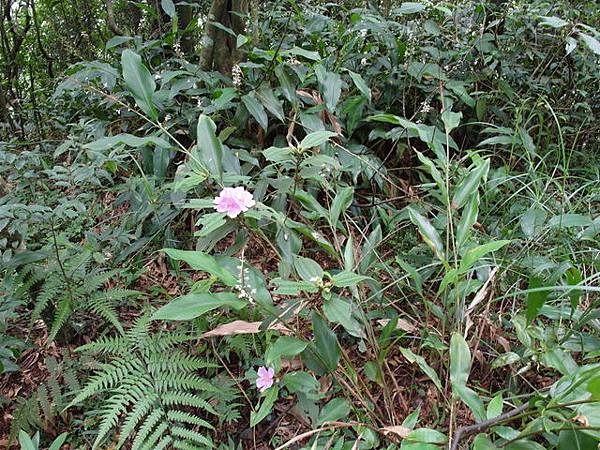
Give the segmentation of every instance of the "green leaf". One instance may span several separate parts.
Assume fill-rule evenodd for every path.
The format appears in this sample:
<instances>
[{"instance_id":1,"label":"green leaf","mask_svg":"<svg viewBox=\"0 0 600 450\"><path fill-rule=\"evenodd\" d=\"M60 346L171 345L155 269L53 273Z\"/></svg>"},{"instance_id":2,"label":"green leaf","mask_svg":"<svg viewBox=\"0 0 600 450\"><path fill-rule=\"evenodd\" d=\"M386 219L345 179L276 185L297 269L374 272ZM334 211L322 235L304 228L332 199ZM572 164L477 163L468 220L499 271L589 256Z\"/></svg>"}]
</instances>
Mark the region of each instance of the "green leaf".
<instances>
[{"instance_id":1,"label":"green leaf","mask_svg":"<svg viewBox=\"0 0 600 450\"><path fill-rule=\"evenodd\" d=\"M333 112L340 98L342 85L342 80L339 74L327 71L322 65L318 64L314 68L318 80L322 90L325 103L329 111Z\"/></svg>"},{"instance_id":2,"label":"green leaf","mask_svg":"<svg viewBox=\"0 0 600 450\"><path fill-rule=\"evenodd\" d=\"M600 43L597 39L592 36L583 33L579 33L579 35L584 42L596 55L600 55Z\"/></svg>"},{"instance_id":3,"label":"green leaf","mask_svg":"<svg viewBox=\"0 0 600 450\"><path fill-rule=\"evenodd\" d=\"M300 143L299 147L302 149L308 149L319 146L328 141L331 137L339 135L337 133L329 131L317 131L307 135Z\"/></svg>"},{"instance_id":4,"label":"green leaf","mask_svg":"<svg viewBox=\"0 0 600 450\"><path fill-rule=\"evenodd\" d=\"M471 367L471 353L467 343L463 337L463 336L457 333L453 333L451 337L450 350L450 378L452 383L466 385L469 375Z\"/></svg>"},{"instance_id":5,"label":"green leaf","mask_svg":"<svg viewBox=\"0 0 600 450\"><path fill-rule=\"evenodd\" d=\"M538 315L548 296L550 291L546 290L547 291L528 292L527 297L527 303L526 312L527 324L531 323ZM531 276L529 280L528 290L533 289L539 288L543 287L542 279L534 276Z\"/></svg>"},{"instance_id":6,"label":"green leaf","mask_svg":"<svg viewBox=\"0 0 600 450\"><path fill-rule=\"evenodd\" d=\"M434 370L426 361L423 357L417 355L407 348L399 347L402 354L409 362L414 363L416 362L419 367L433 382L440 392L442 391L442 387L441 382L437 374Z\"/></svg>"},{"instance_id":7,"label":"green leaf","mask_svg":"<svg viewBox=\"0 0 600 450\"><path fill-rule=\"evenodd\" d=\"M521 229L523 233L528 239L532 239L538 235L541 231L545 222L547 215L546 211L535 206L531 206L520 218L520 223Z\"/></svg>"},{"instance_id":8,"label":"green leaf","mask_svg":"<svg viewBox=\"0 0 600 450\"><path fill-rule=\"evenodd\" d=\"M294 255L294 266L298 274L305 282L309 282L314 283L318 279L322 279L324 272L320 265L312 259L296 255Z\"/></svg>"},{"instance_id":9,"label":"green leaf","mask_svg":"<svg viewBox=\"0 0 600 450\"><path fill-rule=\"evenodd\" d=\"M337 397L328 402L321 410L317 422L318 427L326 422L337 421L346 417L350 412L350 406L347 400L342 398Z\"/></svg>"},{"instance_id":10,"label":"green leaf","mask_svg":"<svg viewBox=\"0 0 600 450\"><path fill-rule=\"evenodd\" d=\"M462 116L462 112L453 112L449 109L445 109L441 115L442 121L444 125L446 133L449 133L456 128L457 128L460 123Z\"/></svg>"},{"instance_id":11,"label":"green leaf","mask_svg":"<svg viewBox=\"0 0 600 450\"><path fill-rule=\"evenodd\" d=\"M486 411L486 419L492 419L502 414L503 408L503 397L501 393L492 398L488 404Z\"/></svg>"},{"instance_id":12,"label":"green leaf","mask_svg":"<svg viewBox=\"0 0 600 450\"><path fill-rule=\"evenodd\" d=\"M263 402L257 412L251 410L250 419L250 427L254 427L268 416L272 410L274 404L278 397L279 392L279 388L277 385L267 389Z\"/></svg>"},{"instance_id":13,"label":"green leaf","mask_svg":"<svg viewBox=\"0 0 600 450\"><path fill-rule=\"evenodd\" d=\"M322 318L316 313L316 312L312 312L312 316L314 339L314 348L320 360L320 362L324 364L327 371L330 372L336 371L341 354L335 333L330 329Z\"/></svg>"},{"instance_id":14,"label":"green leaf","mask_svg":"<svg viewBox=\"0 0 600 450\"><path fill-rule=\"evenodd\" d=\"M353 316L353 308L351 302L338 295L333 294L329 300L325 301L322 308L325 316L330 322L337 323L343 326L346 331L353 336L365 339L366 335L361 325Z\"/></svg>"},{"instance_id":15,"label":"green leaf","mask_svg":"<svg viewBox=\"0 0 600 450\"><path fill-rule=\"evenodd\" d=\"M201 163L205 165L213 176L221 182L223 178L223 167L222 163L223 155L223 147L221 142L216 135L216 126L210 117L201 114L198 121L197 128L197 148Z\"/></svg>"},{"instance_id":16,"label":"green leaf","mask_svg":"<svg viewBox=\"0 0 600 450\"><path fill-rule=\"evenodd\" d=\"M191 320L217 308L228 307L238 310L242 309L248 304L246 301L239 299L237 295L233 293L222 293L199 293L189 294L176 298L168 304L162 307L152 315L152 320Z\"/></svg>"},{"instance_id":17,"label":"green leaf","mask_svg":"<svg viewBox=\"0 0 600 450\"><path fill-rule=\"evenodd\" d=\"M129 134L124 133L113 136L101 138L93 142L84 145L84 148L94 151L103 151L112 149L119 145L125 145L136 148L144 146L154 146L166 149L170 149L172 146L165 140L156 136L151 136L139 137Z\"/></svg>"},{"instance_id":18,"label":"green leaf","mask_svg":"<svg viewBox=\"0 0 600 450\"><path fill-rule=\"evenodd\" d=\"M547 228L567 228L588 226L594 223L589 216L578 214L560 214L562 215L557 215L550 218L547 224Z\"/></svg>"},{"instance_id":19,"label":"green leaf","mask_svg":"<svg viewBox=\"0 0 600 450\"><path fill-rule=\"evenodd\" d=\"M598 440L594 437L582 431L574 430L562 430L559 434L557 450L598 450Z\"/></svg>"},{"instance_id":20,"label":"green leaf","mask_svg":"<svg viewBox=\"0 0 600 450\"><path fill-rule=\"evenodd\" d=\"M282 380L287 389L292 393L296 393L300 392L308 396L308 398L317 399L321 396L319 393L320 387L320 383L311 375L305 372L298 371L298 372L287 373Z\"/></svg>"},{"instance_id":21,"label":"green leaf","mask_svg":"<svg viewBox=\"0 0 600 450\"><path fill-rule=\"evenodd\" d=\"M268 127L268 117L264 108L262 104L256 99L254 91L241 97L242 100L245 106L248 111L254 118L261 127L266 131Z\"/></svg>"},{"instance_id":22,"label":"green leaf","mask_svg":"<svg viewBox=\"0 0 600 450\"><path fill-rule=\"evenodd\" d=\"M496 251L503 247L511 242L510 240L500 240L498 241L493 241L486 244L480 245L472 248L468 250L462 258L460 262L459 271L464 272L469 270L483 257L489 253Z\"/></svg>"},{"instance_id":23,"label":"green leaf","mask_svg":"<svg viewBox=\"0 0 600 450\"><path fill-rule=\"evenodd\" d=\"M570 23L560 18L553 16L540 16L541 21L540 24L550 26L554 28L560 28L565 26L569 24Z\"/></svg>"},{"instance_id":24,"label":"green leaf","mask_svg":"<svg viewBox=\"0 0 600 450\"><path fill-rule=\"evenodd\" d=\"M21 450L38 450L29 436L25 431L21 430L19 432L19 443L21 447Z\"/></svg>"},{"instance_id":25,"label":"green leaf","mask_svg":"<svg viewBox=\"0 0 600 450\"><path fill-rule=\"evenodd\" d=\"M354 193L354 188L350 187L345 187L338 192L331 205L330 222L333 228L336 228L338 224L339 218L344 211L351 205Z\"/></svg>"},{"instance_id":26,"label":"green leaf","mask_svg":"<svg viewBox=\"0 0 600 450\"><path fill-rule=\"evenodd\" d=\"M444 248L440 237L437 231L429 221L429 220L410 207L407 207L410 219L417 227L425 243L431 248L434 253L440 260L444 261Z\"/></svg>"},{"instance_id":27,"label":"green leaf","mask_svg":"<svg viewBox=\"0 0 600 450\"><path fill-rule=\"evenodd\" d=\"M477 222L479 209L480 199L479 193L477 191L471 198L462 212L461 218L457 226L456 237L456 244L458 249L461 249L468 240L470 236L473 225Z\"/></svg>"},{"instance_id":28,"label":"green leaf","mask_svg":"<svg viewBox=\"0 0 600 450\"><path fill-rule=\"evenodd\" d=\"M566 271L565 274L566 281L569 286L576 286L580 284L584 280L580 271L577 267L572 267ZM574 289L569 292L569 295L572 308L575 309L579 304L581 297L582 293L581 289Z\"/></svg>"},{"instance_id":29,"label":"green leaf","mask_svg":"<svg viewBox=\"0 0 600 450\"><path fill-rule=\"evenodd\" d=\"M258 98L267 110L273 114L276 118L283 122L285 121L285 117L282 104L275 96L273 91L270 87L264 86L256 92Z\"/></svg>"},{"instance_id":30,"label":"green leaf","mask_svg":"<svg viewBox=\"0 0 600 450\"><path fill-rule=\"evenodd\" d=\"M172 18L174 17L176 12L175 7L173 0L161 0L161 6L162 8L169 17Z\"/></svg>"},{"instance_id":31,"label":"green leaf","mask_svg":"<svg viewBox=\"0 0 600 450\"><path fill-rule=\"evenodd\" d=\"M485 161L472 170L466 178L461 183L457 188L452 199L452 207L456 209L462 208L472 197L478 191L481 179L486 176L489 170L489 160L485 160Z\"/></svg>"},{"instance_id":32,"label":"green leaf","mask_svg":"<svg viewBox=\"0 0 600 450\"><path fill-rule=\"evenodd\" d=\"M439 444L441 445L447 443L448 439L447 436L437 430L425 428L420 428L410 432L405 439L408 441L423 443L428 444Z\"/></svg>"},{"instance_id":33,"label":"green leaf","mask_svg":"<svg viewBox=\"0 0 600 450\"><path fill-rule=\"evenodd\" d=\"M486 417L485 409L482 401L476 393L476 392L466 386L469 376L471 368L471 353L467 343L461 334L453 333L451 338L450 347L450 377L453 393L457 395L469 408L473 413L477 421L483 421Z\"/></svg>"},{"instance_id":34,"label":"green leaf","mask_svg":"<svg viewBox=\"0 0 600 450\"><path fill-rule=\"evenodd\" d=\"M266 353L265 360L267 366L279 365L281 357L290 358L303 352L308 344L308 343L291 336L280 336L274 344L270 345Z\"/></svg>"},{"instance_id":35,"label":"green leaf","mask_svg":"<svg viewBox=\"0 0 600 450\"><path fill-rule=\"evenodd\" d=\"M68 436L67 432L60 434L54 441L53 441L48 450L60 450L63 444Z\"/></svg>"},{"instance_id":36,"label":"green leaf","mask_svg":"<svg viewBox=\"0 0 600 450\"><path fill-rule=\"evenodd\" d=\"M261 152L267 161L278 162L293 161L293 149L289 147L271 147Z\"/></svg>"},{"instance_id":37,"label":"green leaf","mask_svg":"<svg viewBox=\"0 0 600 450\"><path fill-rule=\"evenodd\" d=\"M355 286L359 283L365 280L369 279L369 277L362 275L357 274L353 272L345 270L336 274L332 278L332 282L335 287L348 287Z\"/></svg>"},{"instance_id":38,"label":"green leaf","mask_svg":"<svg viewBox=\"0 0 600 450\"><path fill-rule=\"evenodd\" d=\"M191 267L196 270L207 272L216 277L223 283L229 286L234 286L238 284L237 278L219 264L214 257L205 253L198 251L171 249L162 249L171 259L185 261Z\"/></svg>"},{"instance_id":39,"label":"green leaf","mask_svg":"<svg viewBox=\"0 0 600 450\"><path fill-rule=\"evenodd\" d=\"M370 104L372 97L371 91L367 84L360 74L348 70L348 72L358 90L368 99Z\"/></svg>"},{"instance_id":40,"label":"green leaf","mask_svg":"<svg viewBox=\"0 0 600 450\"><path fill-rule=\"evenodd\" d=\"M518 362L521 358L517 353L511 352L507 352L500 355L492 362L491 367L493 369L495 369Z\"/></svg>"},{"instance_id":41,"label":"green leaf","mask_svg":"<svg viewBox=\"0 0 600 450\"><path fill-rule=\"evenodd\" d=\"M121 58L121 63L123 72L123 76L126 86L133 96L138 106L155 121L158 120L158 112L153 101L153 96L156 86L153 77L143 63L141 57L136 53L129 49L125 49L122 53Z\"/></svg>"}]
</instances>

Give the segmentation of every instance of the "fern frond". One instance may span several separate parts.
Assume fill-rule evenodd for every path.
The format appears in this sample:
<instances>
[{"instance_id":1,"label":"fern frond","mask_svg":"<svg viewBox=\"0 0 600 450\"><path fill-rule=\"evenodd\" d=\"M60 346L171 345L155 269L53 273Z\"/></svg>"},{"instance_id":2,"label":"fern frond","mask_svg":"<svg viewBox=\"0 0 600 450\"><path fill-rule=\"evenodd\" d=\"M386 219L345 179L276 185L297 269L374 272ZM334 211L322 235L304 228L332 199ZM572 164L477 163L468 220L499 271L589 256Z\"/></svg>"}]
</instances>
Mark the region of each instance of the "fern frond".
<instances>
[{"instance_id":1,"label":"fern frond","mask_svg":"<svg viewBox=\"0 0 600 450\"><path fill-rule=\"evenodd\" d=\"M150 393L148 395L137 402L132 412L127 417L121 428L120 435L120 439L117 445L117 449L121 448L127 439L141 422L144 417L148 414L155 405L159 398L158 394Z\"/></svg>"},{"instance_id":2,"label":"fern frond","mask_svg":"<svg viewBox=\"0 0 600 450\"><path fill-rule=\"evenodd\" d=\"M130 341L127 337L119 336L112 337L102 336L95 341L77 348L76 351L81 352L86 351L96 353L105 353L115 355L115 356L122 355L128 352L130 348Z\"/></svg>"},{"instance_id":3,"label":"fern frond","mask_svg":"<svg viewBox=\"0 0 600 450\"><path fill-rule=\"evenodd\" d=\"M186 429L182 427L174 426L170 431L173 436L188 440L198 444L202 444L209 447L213 447L213 442L200 433L195 431Z\"/></svg>"},{"instance_id":4,"label":"fern frond","mask_svg":"<svg viewBox=\"0 0 600 450\"><path fill-rule=\"evenodd\" d=\"M165 413L160 407L153 410L147 417L143 424L139 429L134 439L131 450L140 450L144 444L147 438L150 434L152 430L165 416Z\"/></svg>"},{"instance_id":5,"label":"fern frond","mask_svg":"<svg viewBox=\"0 0 600 450\"><path fill-rule=\"evenodd\" d=\"M172 406L181 405L195 407L203 409L216 415L217 414L213 407L206 401L191 393L183 392L168 392L161 397L164 405L168 406Z\"/></svg>"},{"instance_id":6,"label":"fern frond","mask_svg":"<svg viewBox=\"0 0 600 450\"><path fill-rule=\"evenodd\" d=\"M59 302L56 308L55 314L53 320L52 326L48 336L48 341L53 341L56 336L70 315L72 311L72 299L68 296L64 296Z\"/></svg>"},{"instance_id":7,"label":"fern frond","mask_svg":"<svg viewBox=\"0 0 600 450\"><path fill-rule=\"evenodd\" d=\"M173 422L182 422L214 430L214 428L211 424L197 416L187 412L176 410L170 410L167 414L168 419Z\"/></svg>"}]
</instances>

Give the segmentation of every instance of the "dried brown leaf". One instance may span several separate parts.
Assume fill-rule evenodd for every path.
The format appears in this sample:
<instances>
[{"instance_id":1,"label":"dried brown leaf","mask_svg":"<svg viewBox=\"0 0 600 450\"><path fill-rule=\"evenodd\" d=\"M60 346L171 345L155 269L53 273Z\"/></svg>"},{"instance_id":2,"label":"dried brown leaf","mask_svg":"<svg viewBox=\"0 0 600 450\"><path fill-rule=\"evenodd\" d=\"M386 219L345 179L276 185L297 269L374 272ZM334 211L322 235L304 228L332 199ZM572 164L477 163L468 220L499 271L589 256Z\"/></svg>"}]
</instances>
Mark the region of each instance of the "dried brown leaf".
<instances>
[{"instance_id":1,"label":"dried brown leaf","mask_svg":"<svg viewBox=\"0 0 600 450\"><path fill-rule=\"evenodd\" d=\"M255 334L265 330L260 329L261 322L248 322L241 320L238 320L221 325L205 333L201 337L203 338L221 336L227 336L243 334ZM268 330L277 330L284 334L290 334L290 331L281 324L276 323L269 326Z\"/></svg>"}]
</instances>

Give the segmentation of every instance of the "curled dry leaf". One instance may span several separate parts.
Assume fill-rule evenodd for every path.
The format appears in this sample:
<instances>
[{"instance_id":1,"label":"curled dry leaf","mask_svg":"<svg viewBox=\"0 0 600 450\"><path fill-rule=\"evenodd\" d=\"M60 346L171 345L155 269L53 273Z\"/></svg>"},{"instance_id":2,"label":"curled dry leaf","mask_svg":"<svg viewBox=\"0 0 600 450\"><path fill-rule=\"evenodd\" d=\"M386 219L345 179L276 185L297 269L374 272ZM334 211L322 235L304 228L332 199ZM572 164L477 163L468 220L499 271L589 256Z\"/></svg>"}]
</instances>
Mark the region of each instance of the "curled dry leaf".
<instances>
[{"instance_id":1,"label":"curled dry leaf","mask_svg":"<svg viewBox=\"0 0 600 450\"><path fill-rule=\"evenodd\" d=\"M399 318L396 325L396 329L404 331L410 333L412 333L416 331L416 327L409 322L403 319ZM390 321L390 319L380 319L376 321L379 325L383 327L387 325Z\"/></svg>"},{"instance_id":2,"label":"curled dry leaf","mask_svg":"<svg viewBox=\"0 0 600 450\"><path fill-rule=\"evenodd\" d=\"M235 321L221 325L216 328L205 333L201 337L203 338L221 336L227 336L243 334L255 334L265 330L260 329L262 322L248 322L241 320L237 320ZM274 323L267 328L270 330L275 330L279 331L283 334L290 334L290 330L289 330L279 323Z\"/></svg>"},{"instance_id":3,"label":"curled dry leaf","mask_svg":"<svg viewBox=\"0 0 600 450\"><path fill-rule=\"evenodd\" d=\"M390 434L394 435L401 438L404 438L412 431L408 428L403 426L397 425L393 426L389 426L381 428L379 431L386 436Z\"/></svg>"}]
</instances>

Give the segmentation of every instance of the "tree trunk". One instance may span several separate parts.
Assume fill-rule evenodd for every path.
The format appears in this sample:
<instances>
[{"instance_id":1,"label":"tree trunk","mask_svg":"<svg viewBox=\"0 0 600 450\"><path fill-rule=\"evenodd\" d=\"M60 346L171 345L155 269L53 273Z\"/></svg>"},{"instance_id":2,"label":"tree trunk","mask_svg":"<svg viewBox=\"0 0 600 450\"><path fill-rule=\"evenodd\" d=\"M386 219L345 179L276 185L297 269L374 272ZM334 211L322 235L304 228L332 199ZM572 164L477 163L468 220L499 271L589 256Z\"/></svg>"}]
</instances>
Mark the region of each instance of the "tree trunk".
<instances>
[{"instance_id":1,"label":"tree trunk","mask_svg":"<svg viewBox=\"0 0 600 450\"><path fill-rule=\"evenodd\" d=\"M236 37L213 25L212 22L217 22L230 29L237 35L243 33L245 28L245 20L248 10L248 0L213 0L208 16L202 43L203 48L201 54L200 65L203 70L215 70L225 73L230 73L233 66L242 59L242 53L237 49L236 42Z\"/></svg>"}]
</instances>

